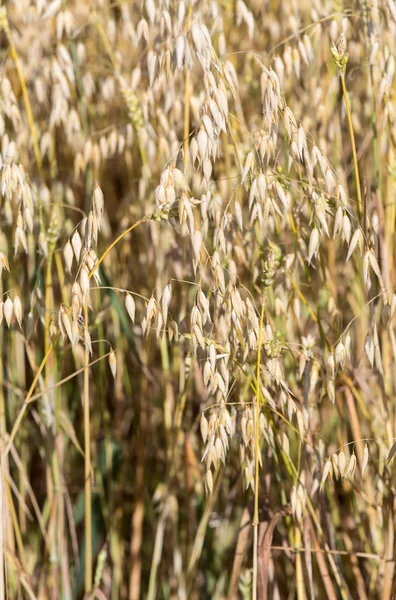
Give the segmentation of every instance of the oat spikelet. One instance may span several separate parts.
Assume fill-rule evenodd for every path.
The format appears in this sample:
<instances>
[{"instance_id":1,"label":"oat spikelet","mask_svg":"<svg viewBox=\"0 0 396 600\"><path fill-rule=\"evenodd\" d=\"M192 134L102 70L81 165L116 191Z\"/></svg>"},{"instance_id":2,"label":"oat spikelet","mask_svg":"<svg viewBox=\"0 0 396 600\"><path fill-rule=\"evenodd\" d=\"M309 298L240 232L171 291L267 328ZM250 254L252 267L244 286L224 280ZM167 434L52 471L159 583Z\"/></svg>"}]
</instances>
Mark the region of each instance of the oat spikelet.
<instances>
[{"instance_id":1,"label":"oat spikelet","mask_svg":"<svg viewBox=\"0 0 396 600\"><path fill-rule=\"evenodd\" d=\"M126 294L125 303L126 309L130 318L133 324L135 321L135 314L136 308L134 299L132 295L128 293Z\"/></svg>"},{"instance_id":2,"label":"oat spikelet","mask_svg":"<svg viewBox=\"0 0 396 600\"><path fill-rule=\"evenodd\" d=\"M109 355L109 363L112 374L114 379L115 379L117 370L117 363L115 353L112 349Z\"/></svg>"},{"instance_id":3,"label":"oat spikelet","mask_svg":"<svg viewBox=\"0 0 396 600\"><path fill-rule=\"evenodd\" d=\"M14 308L14 306L12 301L8 296L4 304L4 316L8 327L10 327L12 319Z\"/></svg>"},{"instance_id":4,"label":"oat spikelet","mask_svg":"<svg viewBox=\"0 0 396 600\"><path fill-rule=\"evenodd\" d=\"M324 467L320 485L320 489L321 491L328 477L332 478L333 474L333 470L332 463L330 459L327 459Z\"/></svg>"}]
</instances>

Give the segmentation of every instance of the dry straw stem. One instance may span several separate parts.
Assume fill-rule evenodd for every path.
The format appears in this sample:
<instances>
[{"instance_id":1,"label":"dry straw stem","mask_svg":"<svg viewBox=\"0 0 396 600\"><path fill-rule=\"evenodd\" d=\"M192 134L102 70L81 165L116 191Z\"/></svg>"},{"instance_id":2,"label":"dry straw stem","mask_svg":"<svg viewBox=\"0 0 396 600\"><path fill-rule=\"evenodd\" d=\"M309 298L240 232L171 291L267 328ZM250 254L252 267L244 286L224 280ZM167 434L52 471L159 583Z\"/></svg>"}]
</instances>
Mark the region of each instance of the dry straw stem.
<instances>
[{"instance_id":1,"label":"dry straw stem","mask_svg":"<svg viewBox=\"0 0 396 600\"><path fill-rule=\"evenodd\" d=\"M257 346L256 381L256 392L254 408L255 412L255 468L254 507L253 526L254 530L253 551L253 569L252 596L254 600L257 598L257 580L258 558L258 537L259 515L259 461L260 445L259 430L260 408L261 392L260 394L261 382L261 357L262 333L264 322L265 306L263 298L261 310Z\"/></svg>"},{"instance_id":2,"label":"dry straw stem","mask_svg":"<svg viewBox=\"0 0 396 600\"><path fill-rule=\"evenodd\" d=\"M5 469L4 456L3 458L4 448L3 443L1 443L0 448L0 512L1 516L0 529L0 598L5 599L6 597L5 570L5 542L6 520L5 500L4 493Z\"/></svg>"},{"instance_id":3,"label":"dry straw stem","mask_svg":"<svg viewBox=\"0 0 396 600\"><path fill-rule=\"evenodd\" d=\"M85 578L85 592L88 593L92 590L92 502L91 483L91 447L90 424L90 413L89 376L89 349L85 344L84 357L84 393L83 397L84 419L84 441L85 461L84 465L85 489ZM84 308L84 317L87 328L88 325L88 306L86 301Z\"/></svg>"}]
</instances>

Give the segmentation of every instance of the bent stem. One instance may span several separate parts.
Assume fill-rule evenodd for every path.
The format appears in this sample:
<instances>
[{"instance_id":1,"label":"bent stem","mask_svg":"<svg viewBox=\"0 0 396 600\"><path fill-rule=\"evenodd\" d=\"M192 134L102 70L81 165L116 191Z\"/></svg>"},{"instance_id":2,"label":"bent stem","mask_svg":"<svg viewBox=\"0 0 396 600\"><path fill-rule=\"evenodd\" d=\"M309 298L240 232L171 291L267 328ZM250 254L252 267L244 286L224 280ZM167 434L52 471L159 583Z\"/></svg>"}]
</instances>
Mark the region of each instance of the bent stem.
<instances>
[{"instance_id":1,"label":"bent stem","mask_svg":"<svg viewBox=\"0 0 396 600\"><path fill-rule=\"evenodd\" d=\"M253 572L252 595L253 600L257 600L257 581L258 559L258 537L259 515L258 503L259 473L259 454L260 450L259 443L259 428L260 406L260 380L261 358L261 352L262 332L265 310L264 299L262 303L258 339L257 362L256 380L255 411L255 474L254 497L254 510L253 523L254 531L253 554Z\"/></svg>"},{"instance_id":2,"label":"bent stem","mask_svg":"<svg viewBox=\"0 0 396 600\"><path fill-rule=\"evenodd\" d=\"M31 385L18 415L15 421L13 428L9 437L7 445L4 453L6 457L10 451L12 445L20 424L25 413L30 400L39 379L43 370L54 347L56 340L59 335L59 329L48 349L39 367Z\"/></svg>"},{"instance_id":3,"label":"bent stem","mask_svg":"<svg viewBox=\"0 0 396 600\"><path fill-rule=\"evenodd\" d=\"M144 217L137 221L131 226L117 237L107 248L95 264L89 274L89 279L91 279L94 274L108 254L119 241L120 241L129 233L142 223L146 222L152 218L151 214Z\"/></svg>"}]
</instances>

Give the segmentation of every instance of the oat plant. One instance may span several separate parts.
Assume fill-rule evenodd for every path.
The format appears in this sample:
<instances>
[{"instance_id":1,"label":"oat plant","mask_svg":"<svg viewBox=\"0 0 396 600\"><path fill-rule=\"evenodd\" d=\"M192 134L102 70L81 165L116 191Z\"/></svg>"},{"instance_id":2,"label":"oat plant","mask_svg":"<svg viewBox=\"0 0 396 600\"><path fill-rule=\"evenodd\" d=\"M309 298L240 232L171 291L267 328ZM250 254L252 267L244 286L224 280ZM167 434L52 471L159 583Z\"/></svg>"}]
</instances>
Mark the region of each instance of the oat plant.
<instances>
[{"instance_id":1,"label":"oat plant","mask_svg":"<svg viewBox=\"0 0 396 600\"><path fill-rule=\"evenodd\" d=\"M396 341L395 332L395 77L396 3L392 0L369 2L260 2L256 0L109 1L9 0L0 4L0 598L180 599L353 598L390 600L396 594L395 565Z\"/></svg>"}]
</instances>

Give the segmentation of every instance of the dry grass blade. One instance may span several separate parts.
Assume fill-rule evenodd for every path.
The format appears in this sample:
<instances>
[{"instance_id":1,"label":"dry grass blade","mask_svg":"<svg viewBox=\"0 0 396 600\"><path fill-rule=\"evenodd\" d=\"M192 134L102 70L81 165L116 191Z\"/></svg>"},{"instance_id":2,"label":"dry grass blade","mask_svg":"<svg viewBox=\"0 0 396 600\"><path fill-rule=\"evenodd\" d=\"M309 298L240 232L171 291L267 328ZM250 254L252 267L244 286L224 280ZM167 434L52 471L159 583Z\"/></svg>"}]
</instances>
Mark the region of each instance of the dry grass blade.
<instances>
[{"instance_id":1,"label":"dry grass blade","mask_svg":"<svg viewBox=\"0 0 396 600\"><path fill-rule=\"evenodd\" d=\"M269 568L271 553L272 539L275 528L279 520L289 514L291 512L287 509L278 511L270 519L261 539L259 549L259 553L258 584L258 597L263 600L267 600L268 596Z\"/></svg>"},{"instance_id":2,"label":"dry grass blade","mask_svg":"<svg viewBox=\"0 0 396 600\"><path fill-rule=\"evenodd\" d=\"M396 442L394 442L387 456L386 463L388 465L394 456L396 452Z\"/></svg>"},{"instance_id":3,"label":"dry grass blade","mask_svg":"<svg viewBox=\"0 0 396 600\"><path fill-rule=\"evenodd\" d=\"M242 564L244 560L250 535L251 521L249 510L246 506L242 513L241 519L235 551L234 559L231 574L227 598L230 600L237 600L238 581L240 576Z\"/></svg>"}]
</instances>

